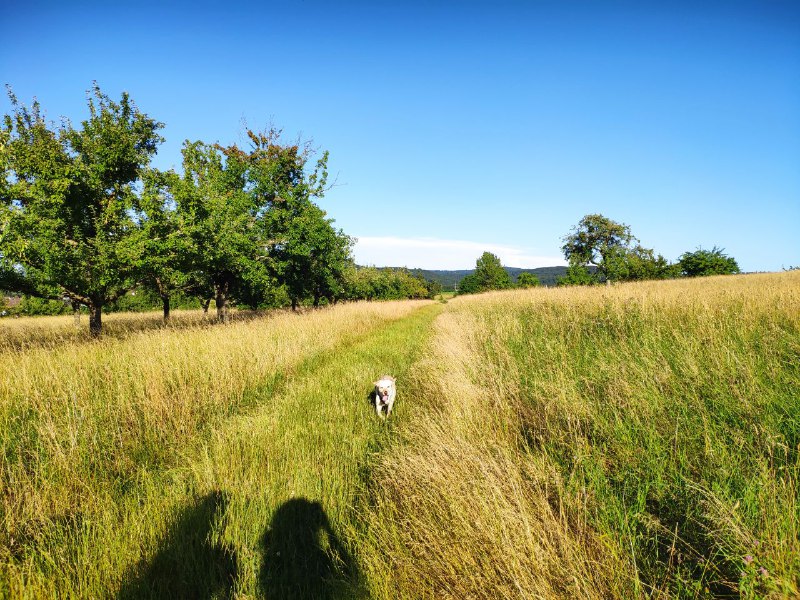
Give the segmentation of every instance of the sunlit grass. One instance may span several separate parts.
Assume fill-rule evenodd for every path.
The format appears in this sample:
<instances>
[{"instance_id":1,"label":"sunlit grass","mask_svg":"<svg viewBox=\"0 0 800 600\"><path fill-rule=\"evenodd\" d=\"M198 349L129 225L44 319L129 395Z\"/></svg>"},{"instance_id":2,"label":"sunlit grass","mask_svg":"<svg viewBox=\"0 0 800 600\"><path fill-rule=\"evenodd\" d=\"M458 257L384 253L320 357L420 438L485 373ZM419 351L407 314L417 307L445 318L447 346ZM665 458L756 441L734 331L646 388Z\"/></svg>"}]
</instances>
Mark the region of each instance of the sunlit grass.
<instances>
[{"instance_id":1,"label":"sunlit grass","mask_svg":"<svg viewBox=\"0 0 800 600\"><path fill-rule=\"evenodd\" d=\"M47 596L64 593L95 597L108 595L120 582L131 561L159 540L184 502L193 497L191 480L180 474L205 452L225 419L266 407L269 415L282 408L274 397L283 389L294 389L292 381L307 363L335 350L339 351L383 330L390 323L409 315L425 302L353 304L299 315L284 313L224 326L146 331L90 343L77 342L5 354L0 367L0 449L1 453L0 556L4 569L0 590L8 586L13 595L28 593ZM352 392L349 388L326 398L325 403ZM306 395L312 408L323 400ZM363 373L366 382L377 374ZM301 431L308 420L295 423Z\"/></svg>"},{"instance_id":2,"label":"sunlit grass","mask_svg":"<svg viewBox=\"0 0 800 600\"><path fill-rule=\"evenodd\" d=\"M198 315L179 315L170 328L132 317L108 318L109 335L97 342L67 333L71 318L13 323L16 337L0 355L0 597L475 598L792 598L800 595L800 465L800 273L784 273L631 284L599 288L533 289L454 298L445 303L360 303L297 315L282 313L215 326ZM385 371L398 376L400 391L394 416L386 423L376 418L366 398L373 380Z\"/></svg>"},{"instance_id":3,"label":"sunlit grass","mask_svg":"<svg viewBox=\"0 0 800 600\"><path fill-rule=\"evenodd\" d=\"M800 508L797 500L800 432L800 275L795 273L623 285L606 288L541 289L458 298L440 320L431 359L419 370L417 385L425 410L404 428L403 440L384 454L372 476L367 557L376 598L612 597L796 597L800 592Z\"/></svg>"},{"instance_id":4,"label":"sunlit grass","mask_svg":"<svg viewBox=\"0 0 800 600\"><path fill-rule=\"evenodd\" d=\"M88 329L88 315L81 314L76 318L72 315L23 317L6 317L0 320L0 352L38 348L57 348L66 343L94 341ZM137 313L111 313L103 315L103 336L107 338L119 339L149 330L213 327L218 323L214 312L205 313L201 310L173 310L170 319L165 322L160 311ZM263 313L233 310L231 314L232 321L243 321L263 317Z\"/></svg>"}]
</instances>

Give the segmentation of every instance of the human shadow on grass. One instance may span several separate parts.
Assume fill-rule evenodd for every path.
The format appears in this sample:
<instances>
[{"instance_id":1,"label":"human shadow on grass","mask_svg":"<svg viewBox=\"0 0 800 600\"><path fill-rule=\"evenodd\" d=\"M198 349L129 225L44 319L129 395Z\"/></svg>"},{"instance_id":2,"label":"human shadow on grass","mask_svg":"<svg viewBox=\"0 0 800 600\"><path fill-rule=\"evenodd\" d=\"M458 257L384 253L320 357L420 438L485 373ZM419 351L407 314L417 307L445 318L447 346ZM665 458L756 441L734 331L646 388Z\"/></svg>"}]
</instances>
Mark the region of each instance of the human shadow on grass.
<instances>
[{"instance_id":1,"label":"human shadow on grass","mask_svg":"<svg viewBox=\"0 0 800 600\"><path fill-rule=\"evenodd\" d=\"M262 564L259 580L261 594L270 600L334 600L364 597L357 565L345 547L338 539L320 503L297 497L282 504L274 514L269 528L262 537Z\"/></svg>"},{"instance_id":2,"label":"human shadow on grass","mask_svg":"<svg viewBox=\"0 0 800 600\"><path fill-rule=\"evenodd\" d=\"M180 513L170 529L164 543L152 559L143 560L129 571L118 596L119 600L130 600L144 598L200 599L216 599L232 597L233 586L237 571L237 559L235 553L211 541L212 529L224 515L227 502L222 494L214 492L200 498Z\"/></svg>"}]
</instances>

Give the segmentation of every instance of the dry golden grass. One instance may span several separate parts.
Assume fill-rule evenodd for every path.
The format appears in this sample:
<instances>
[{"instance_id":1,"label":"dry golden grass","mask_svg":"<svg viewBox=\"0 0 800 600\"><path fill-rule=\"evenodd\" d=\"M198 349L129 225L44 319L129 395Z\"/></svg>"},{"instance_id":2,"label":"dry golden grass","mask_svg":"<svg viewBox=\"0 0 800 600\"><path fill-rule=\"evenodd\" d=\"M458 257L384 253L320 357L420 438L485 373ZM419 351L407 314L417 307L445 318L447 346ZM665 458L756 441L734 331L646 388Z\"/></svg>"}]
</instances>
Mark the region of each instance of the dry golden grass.
<instances>
[{"instance_id":1,"label":"dry golden grass","mask_svg":"<svg viewBox=\"0 0 800 600\"><path fill-rule=\"evenodd\" d=\"M6 351L0 362L0 559L26 569L18 560L37 546L37 553L72 551L58 541L85 518L97 514L98 527L113 527L116 500L141 484L158 485L147 473L164 473L194 453L208 431L227 417L269 399L270 391L288 379L302 362L348 344L390 322L406 317L425 302L352 303L301 315L281 313L226 325L132 331L121 340L110 336L95 342L76 341L22 351ZM29 555L35 563L77 567L74 559ZM153 518L156 523L167 518L168 511Z\"/></svg>"},{"instance_id":2,"label":"dry golden grass","mask_svg":"<svg viewBox=\"0 0 800 600\"><path fill-rule=\"evenodd\" d=\"M77 320L71 315L23 317L9 317L0 319L0 352L25 350L35 348L58 348L67 343L88 342L96 341L90 334L88 328L88 316L82 313ZM141 313L111 313L103 315L103 338L108 339L121 339L152 330L175 330L189 328L197 329L216 326L218 322L214 312L205 313L199 310L173 310L167 323L163 320L162 313L157 311ZM232 321L239 322L263 318L265 313L245 310L233 310L230 316ZM274 316L289 311L281 310L269 313Z\"/></svg>"},{"instance_id":3,"label":"dry golden grass","mask_svg":"<svg viewBox=\"0 0 800 600\"><path fill-rule=\"evenodd\" d=\"M369 569L374 598L585 598L624 597L631 587L624 574L630 570L624 560L608 552L599 536L583 521L572 516L563 503L575 500L565 496L558 472L543 456L528 451L520 436L522 407L511 392L516 382L497 380L475 341L500 332L481 330L473 312L461 306L439 318L429 358L419 366L415 390L422 408L404 430L403 443L389 448L373 470L369 508L364 516L368 524L367 544L362 553Z\"/></svg>"},{"instance_id":4,"label":"dry golden grass","mask_svg":"<svg viewBox=\"0 0 800 600\"><path fill-rule=\"evenodd\" d=\"M172 590L183 596L284 597L362 597L362 586L373 598L793 598L800 594L800 272L641 283L598 288L535 289L461 297L417 311L424 303L363 303L298 315L279 314L217 326L179 314L172 327L115 315L107 319L110 335L95 343L75 334L69 316L49 323L0 322L0 333L12 331L0 348L0 596L156 597ZM390 423L379 423L365 403L365 383L385 370L402 376L401 399ZM296 519L304 518L313 535L304 536Z\"/></svg>"},{"instance_id":5,"label":"dry golden grass","mask_svg":"<svg viewBox=\"0 0 800 600\"><path fill-rule=\"evenodd\" d=\"M599 288L535 289L456 298L439 319L430 360L420 367L415 389L425 410L404 428L403 441L385 451L372 473L366 557L376 597L547 598L715 597L733 593L749 598L790 598L800 593L798 424L800 420L800 272L630 284Z\"/></svg>"}]
</instances>

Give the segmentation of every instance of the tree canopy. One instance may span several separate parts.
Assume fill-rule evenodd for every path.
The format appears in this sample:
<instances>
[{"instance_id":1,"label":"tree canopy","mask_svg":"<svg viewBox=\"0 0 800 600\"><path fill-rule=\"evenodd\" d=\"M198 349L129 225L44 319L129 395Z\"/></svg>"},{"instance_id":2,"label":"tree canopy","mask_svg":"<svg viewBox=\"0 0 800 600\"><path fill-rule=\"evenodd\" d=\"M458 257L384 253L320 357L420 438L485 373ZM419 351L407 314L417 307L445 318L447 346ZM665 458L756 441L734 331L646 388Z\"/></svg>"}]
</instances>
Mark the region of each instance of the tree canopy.
<instances>
[{"instance_id":1,"label":"tree canopy","mask_svg":"<svg viewBox=\"0 0 800 600\"><path fill-rule=\"evenodd\" d=\"M169 316L170 298L176 294L216 298L218 318L226 320L230 302L259 306L306 302L335 301L345 296L345 271L351 262L351 241L313 201L323 196L327 183L327 151L307 170L313 150L310 143L283 143L280 130L248 131L249 148L185 141L181 172L152 170L148 164L162 138L158 133L162 125L139 111L126 93L118 103L111 100L95 85L88 98L89 118L77 129L65 120L59 127L47 122L37 102L27 109L10 93L14 112L4 117L0 139L0 287L40 298L69 299L74 306L85 305L90 309L90 331L100 334L102 309L135 287L156 294L163 304L165 320Z\"/></svg>"},{"instance_id":2,"label":"tree canopy","mask_svg":"<svg viewBox=\"0 0 800 600\"><path fill-rule=\"evenodd\" d=\"M95 85L88 96L89 117L77 128L65 120L59 125L48 123L37 101L29 108L19 103L13 93L9 92L14 113L5 116L0 137L0 169L3 175L0 190L0 222L2 226L0 256L3 286L31 295L46 298L67 298L90 308L90 331L96 335L100 332L103 306L119 297L135 283L131 254L135 251L133 214L136 184L162 139L158 132L163 125L140 111L124 92L119 102L114 102Z\"/></svg>"},{"instance_id":3,"label":"tree canopy","mask_svg":"<svg viewBox=\"0 0 800 600\"><path fill-rule=\"evenodd\" d=\"M592 266L596 268L596 273L603 279L609 279L610 271L610 259L628 248L635 239L631 233L630 227L607 218L600 214L591 214L583 217L577 226L573 228L572 232L563 238L564 243L561 250L571 266Z\"/></svg>"},{"instance_id":4,"label":"tree canopy","mask_svg":"<svg viewBox=\"0 0 800 600\"><path fill-rule=\"evenodd\" d=\"M518 275L517 280L517 286L523 288L533 287L537 287L541 285L540 281L537 276L531 273L523 272Z\"/></svg>"},{"instance_id":5,"label":"tree canopy","mask_svg":"<svg viewBox=\"0 0 800 600\"><path fill-rule=\"evenodd\" d=\"M507 272L503 267L499 257L489 252L484 252L476 261L476 267L474 272L464 277L459 283L458 294L469 294L492 290L507 289L513 286L511 279Z\"/></svg>"},{"instance_id":6,"label":"tree canopy","mask_svg":"<svg viewBox=\"0 0 800 600\"><path fill-rule=\"evenodd\" d=\"M735 274L741 272L735 259L724 254L724 250L715 246L710 250L706 250L699 248L693 252L687 252L681 255L678 264L683 275L692 277L699 276L731 274Z\"/></svg>"},{"instance_id":7,"label":"tree canopy","mask_svg":"<svg viewBox=\"0 0 800 600\"><path fill-rule=\"evenodd\" d=\"M591 214L583 217L576 227L563 239L562 251L569 264L567 274L558 282L563 285L583 285L603 282L628 281L647 279L660 279L677 276L679 271L662 256L655 254L653 250L641 246L628 225L611 220L599 214Z\"/></svg>"}]
</instances>

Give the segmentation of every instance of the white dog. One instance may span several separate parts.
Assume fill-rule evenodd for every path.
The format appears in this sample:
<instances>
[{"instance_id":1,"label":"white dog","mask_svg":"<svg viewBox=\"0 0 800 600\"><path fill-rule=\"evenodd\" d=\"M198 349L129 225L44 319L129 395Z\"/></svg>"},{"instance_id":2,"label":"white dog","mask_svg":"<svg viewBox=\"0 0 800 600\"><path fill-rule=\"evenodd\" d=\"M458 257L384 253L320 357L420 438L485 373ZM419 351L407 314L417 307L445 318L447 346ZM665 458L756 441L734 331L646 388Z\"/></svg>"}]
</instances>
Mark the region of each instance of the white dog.
<instances>
[{"instance_id":1,"label":"white dog","mask_svg":"<svg viewBox=\"0 0 800 600\"><path fill-rule=\"evenodd\" d=\"M386 417L390 416L396 396L396 391L395 378L389 375L383 375L374 385L374 396L376 411L381 418L385 418L383 414L384 406L386 409Z\"/></svg>"}]
</instances>

